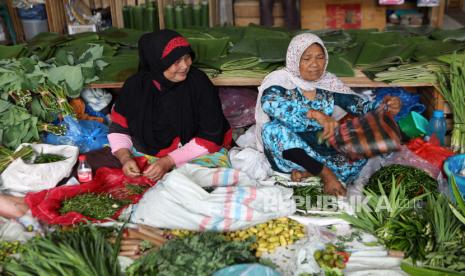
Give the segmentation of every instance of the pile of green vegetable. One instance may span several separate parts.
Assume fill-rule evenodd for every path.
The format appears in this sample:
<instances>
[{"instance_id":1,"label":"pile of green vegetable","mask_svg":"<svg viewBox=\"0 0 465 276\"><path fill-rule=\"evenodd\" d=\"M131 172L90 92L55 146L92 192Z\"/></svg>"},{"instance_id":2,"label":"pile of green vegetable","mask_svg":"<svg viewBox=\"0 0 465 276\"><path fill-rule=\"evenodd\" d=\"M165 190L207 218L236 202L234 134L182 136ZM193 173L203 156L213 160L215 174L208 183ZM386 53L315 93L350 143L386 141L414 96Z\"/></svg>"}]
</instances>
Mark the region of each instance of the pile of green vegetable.
<instances>
[{"instance_id":1,"label":"pile of green vegetable","mask_svg":"<svg viewBox=\"0 0 465 276\"><path fill-rule=\"evenodd\" d=\"M193 275L204 276L211 275L216 271L224 267L235 264L256 262L258 260L251 251L252 241L227 241L221 233L205 232L198 235L189 236L182 239L173 239L164 244L159 251L153 251L138 259L127 269L126 274L130 276L141 275L184 275L188 276Z\"/></svg>"},{"instance_id":2,"label":"pile of green vegetable","mask_svg":"<svg viewBox=\"0 0 465 276\"><path fill-rule=\"evenodd\" d=\"M110 276L121 275L121 271L117 257L118 251L106 240L106 234L97 228L92 226L80 226L69 230L58 230L48 234L44 237L35 238L26 243L19 259L13 259L5 265L4 270L8 275L55 275Z\"/></svg>"},{"instance_id":3,"label":"pile of green vegetable","mask_svg":"<svg viewBox=\"0 0 465 276\"><path fill-rule=\"evenodd\" d=\"M24 250L24 246L18 241L14 241L10 242L8 241L0 240L0 267L7 263L11 260L11 255L22 253Z\"/></svg>"},{"instance_id":4,"label":"pile of green vegetable","mask_svg":"<svg viewBox=\"0 0 465 276\"><path fill-rule=\"evenodd\" d=\"M447 72L439 72L438 75L440 87L440 92L451 107L453 112L454 125L451 140L451 147L453 151L465 153L465 91L465 54L456 54L452 55L441 57L441 61L446 62L450 68Z\"/></svg>"},{"instance_id":5,"label":"pile of green vegetable","mask_svg":"<svg viewBox=\"0 0 465 276\"><path fill-rule=\"evenodd\" d=\"M34 160L34 164L43 164L48 163L59 162L67 159L67 158L61 155L53 154L47 154L42 152L36 156Z\"/></svg>"},{"instance_id":6,"label":"pile of green vegetable","mask_svg":"<svg viewBox=\"0 0 465 276\"><path fill-rule=\"evenodd\" d=\"M370 190L378 195L381 194L378 183L381 183L386 194L390 193L392 183L391 182L393 176L397 185L402 185L408 198L410 199L426 192L435 192L437 189L437 181L435 180L425 172L423 170L408 166L397 164L393 164L381 168L371 176L367 184L364 188L364 190Z\"/></svg>"},{"instance_id":7,"label":"pile of green vegetable","mask_svg":"<svg viewBox=\"0 0 465 276\"><path fill-rule=\"evenodd\" d=\"M449 201L445 195L437 193L427 193L410 198L406 191L404 185L398 185L395 176L391 176L390 187L390 193L386 192L384 188L390 185L385 182L378 182L378 188L379 194L369 190L364 190L367 197L367 205L358 206L355 216L344 214L340 216L356 227L375 235L387 248L401 251L417 265L426 265L465 273L465 243L463 239L465 227L454 214Z\"/></svg>"},{"instance_id":8,"label":"pile of green vegetable","mask_svg":"<svg viewBox=\"0 0 465 276\"><path fill-rule=\"evenodd\" d=\"M97 219L103 219L110 218L121 208L131 203L129 200L118 200L111 197L111 195L106 194L86 193L85 194L81 194L65 200L63 201L62 206L59 211L61 215L71 212L76 212L81 214L85 216Z\"/></svg>"}]
</instances>

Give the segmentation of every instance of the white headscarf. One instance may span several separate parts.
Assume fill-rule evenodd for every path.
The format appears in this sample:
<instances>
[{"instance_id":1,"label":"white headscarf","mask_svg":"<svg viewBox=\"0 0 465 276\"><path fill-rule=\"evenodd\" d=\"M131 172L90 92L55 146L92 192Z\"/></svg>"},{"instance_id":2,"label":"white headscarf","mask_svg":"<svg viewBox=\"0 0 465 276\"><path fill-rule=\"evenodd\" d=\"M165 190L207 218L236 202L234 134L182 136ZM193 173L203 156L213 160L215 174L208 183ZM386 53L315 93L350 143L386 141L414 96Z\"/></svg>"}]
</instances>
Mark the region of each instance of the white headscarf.
<instances>
[{"instance_id":1,"label":"white headscarf","mask_svg":"<svg viewBox=\"0 0 465 276\"><path fill-rule=\"evenodd\" d=\"M288 90L294 89L297 87L305 91L312 90L317 88L326 90L332 92L347 94L356 94L332 73L326 72L326 68L328 64L328 54L322 40L316 35L309 33L304 33L294 37L291 41L288 47L286 57L286 67L282 69L273 72L267 75L262 82L261 86L258 88L259 92L256 105L255 111L256 129L255 133L256 137L258 150L263 151L263 144L261 136L262 129L264 124L270 121L269 116L262 110L261 103L261 98L264 90L272 86L280 86ZM323 75L317 81L308 81L301 78L300 73L300 59L306 49L314 43L318 44L323 48L326 58L326 62Z\"/></svg>"}]
</instances>

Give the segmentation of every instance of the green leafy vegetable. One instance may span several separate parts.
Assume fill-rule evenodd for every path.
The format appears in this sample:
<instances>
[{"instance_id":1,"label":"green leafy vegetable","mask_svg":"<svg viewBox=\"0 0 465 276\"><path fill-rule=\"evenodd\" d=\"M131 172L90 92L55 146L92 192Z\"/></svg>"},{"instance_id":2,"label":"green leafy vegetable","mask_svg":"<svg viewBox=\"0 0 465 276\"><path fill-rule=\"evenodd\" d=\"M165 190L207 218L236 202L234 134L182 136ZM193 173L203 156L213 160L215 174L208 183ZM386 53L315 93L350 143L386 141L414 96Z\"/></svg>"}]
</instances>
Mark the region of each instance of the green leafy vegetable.
<instances>
[{"instance_id":1,"label":"green leafy vegetable","mask_svg":"<svg viewBox=\"0 0 465 276\"><path fill-rule=\"evenodd\" d=\"M408 166L395 164L383 167L371 176L367 184L364 188L364 190L370 190L377 194L381 194L378 183L384 184L383 188L387 195L389 193L392 185L390 181L394 176L396 185L402 185L408 198L412 198L425 192L433 192L437 190L437 181L435 180L425 172L423 170Z\"/></svg>"},{"instance_id":2,"label":"green leafy vegetable","mask_svg":"<svg viewBox=\"0 0 465 276\"><path fill-rule=\"evenodd\" d=\"M244 241L238 242L230 241L226 241L224 236L219 233L206 232L198 235L190 236L183 239L176 239L168 241L159 251L153 251L135 261L126 272L128 276L141 275L193 275L204 276L211 275L216 271L224 267L234 264L255 262L258 260L250 250L253 241Z\"/></svg>"},{"instance_id":3,"label":"green leafy vegetable","mask_svg":"<svg viewBox=\"0 0 465 276\"><path fill-rule=\"evenodd\" d=\"M71 198L67 199L63 202L60 211L59 209L60 214L65 214L69 212L76 212L88 217L99 219L111 218L119 209L126 205L130 204L130 201L126 200L118 200L113 198L109 195L103 194L85 193L87 194L81 194Z\"/></svg>"}]
</instances>

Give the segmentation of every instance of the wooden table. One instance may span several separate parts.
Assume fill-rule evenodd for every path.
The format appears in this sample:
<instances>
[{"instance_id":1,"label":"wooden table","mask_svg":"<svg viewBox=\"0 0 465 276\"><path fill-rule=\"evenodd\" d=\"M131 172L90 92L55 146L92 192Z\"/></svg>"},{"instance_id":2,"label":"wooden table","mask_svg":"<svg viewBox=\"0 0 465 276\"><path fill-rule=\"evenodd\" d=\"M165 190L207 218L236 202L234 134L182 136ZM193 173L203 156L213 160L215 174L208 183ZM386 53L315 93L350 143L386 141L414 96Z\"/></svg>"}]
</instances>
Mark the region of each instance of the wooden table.
<instances>
[{"instance_id":1,"label":"wooden table","mask_svg":"<svg viewBox=\"0 0 465 276\"><path fill-rule=\"evenodd\" d=\"M386 87L430 87L434 86L430 83L423 83L391 84L383 82L379 82L371 80L360 71L356 69L356 73L354 77L342 77L340 78L347 86L355 88L358 87L367 87L371 88ZM219 86L258 86L262 83L262 78L233 77L223 77L219 76L211 79L214 85ZM121 88L124 82L116 82L114 83L94 83L89 85L90 88Z\"/></svg>"}]
</instances>

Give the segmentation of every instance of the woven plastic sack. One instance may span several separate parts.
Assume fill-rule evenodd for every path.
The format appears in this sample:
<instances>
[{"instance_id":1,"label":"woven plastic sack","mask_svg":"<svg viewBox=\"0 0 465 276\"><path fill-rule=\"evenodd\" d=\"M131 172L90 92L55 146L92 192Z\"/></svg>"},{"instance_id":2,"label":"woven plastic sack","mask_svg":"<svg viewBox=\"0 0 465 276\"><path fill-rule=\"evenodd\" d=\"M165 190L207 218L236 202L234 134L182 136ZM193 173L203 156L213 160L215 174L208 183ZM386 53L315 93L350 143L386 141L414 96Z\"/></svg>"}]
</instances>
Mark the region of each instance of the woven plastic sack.
<instances>
[{"instance_id":1,"label":"woven plastic sack","mask_svg":"<svg viewBox=\"0 0 465 276\"><path fill-rule=\"evenodd\" d=\"M107 168L99 168L92 181L84 184L71 186L62 186L47 190L35 193L28 193L25 198L25 201L31 209L33 216L44 222L51 224L69 225L87 221L92 221L97 222L106 220L98 220L81 214L76 212L70 212L62 215L59 211L64 200L78 195L87 193L110 194L113 198L121 200L129 200L133 203L137 203L141 199L143 194L134 194L127 188L127 184L144 186L147 190L156 184L153 181L145 177L130 178L124 175L121 169ZM143 169L147 163L146 158L140 157L136 158L139 168ZM112 218L116 219L126 206L116 210Z\"/></svg>"},{"instance_id":2,"label":"woven plastic sack","mask_svg":"<svg viewBox=\"0 0 465 276\"><path fill-rule=\"evenodd\" d=\"M329 140L330 145L353 160L367 158L382 154L400 150L401 142L401 136L399 128L393 117L390 113L386 112L381 109L379 109L367 113L363 116L348 120L341 124L333 136Z\"/></svg>"}]
</instances>

